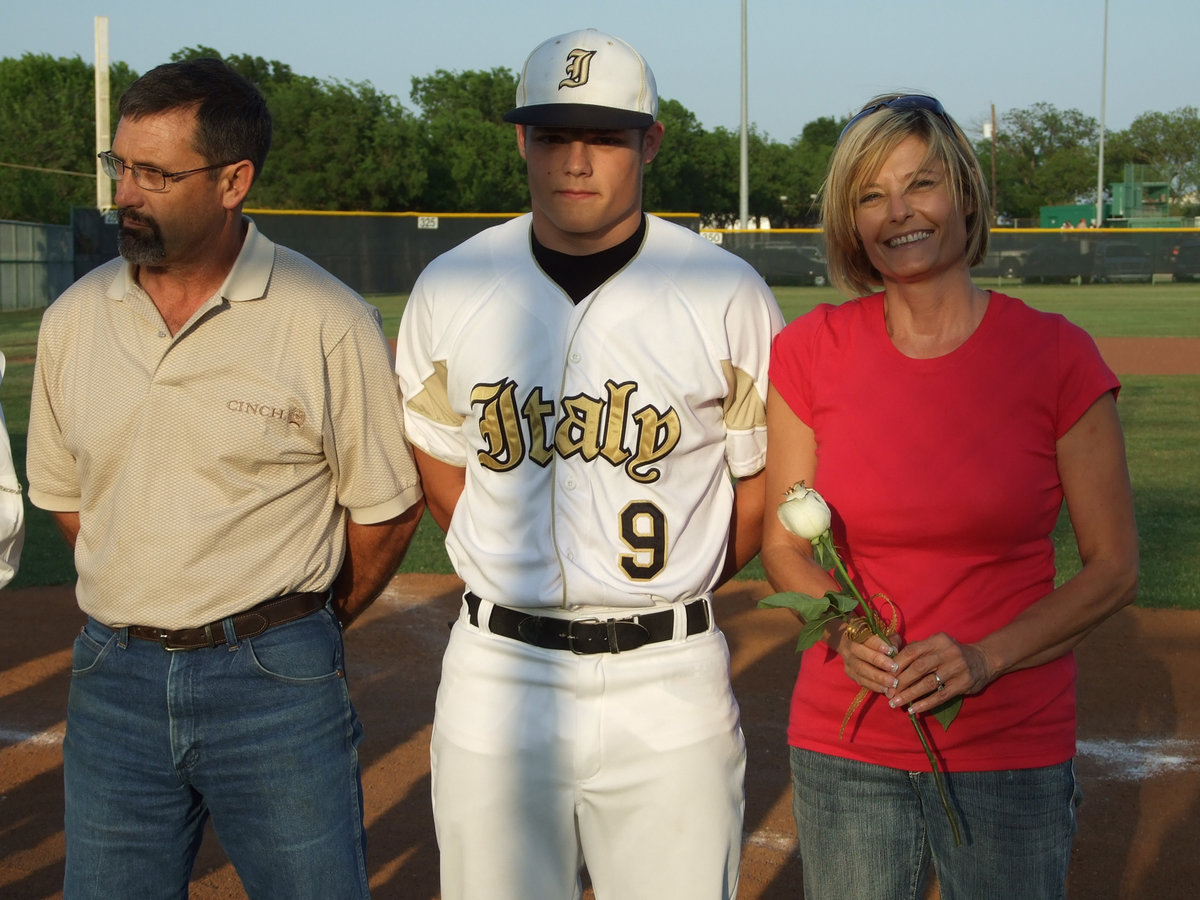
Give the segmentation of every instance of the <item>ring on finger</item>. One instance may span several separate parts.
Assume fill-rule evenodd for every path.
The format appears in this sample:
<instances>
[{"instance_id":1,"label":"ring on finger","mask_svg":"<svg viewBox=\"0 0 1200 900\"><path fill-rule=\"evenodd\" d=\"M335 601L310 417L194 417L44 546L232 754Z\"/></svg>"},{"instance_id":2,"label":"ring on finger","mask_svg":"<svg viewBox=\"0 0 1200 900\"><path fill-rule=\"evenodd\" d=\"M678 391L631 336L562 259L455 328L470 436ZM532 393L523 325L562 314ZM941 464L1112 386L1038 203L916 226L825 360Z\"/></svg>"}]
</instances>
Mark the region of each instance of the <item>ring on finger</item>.
<instances>
[{"instance_id":1,"label":"ring on finger","mask_svg":"<svg viewBox=\"0 0 1200 900\"><path fill-rule=\"evenodd\" d=\"M946 686L942 679L936 670L932 672L937 684L936 690L940 692L944 690Z\"/></svg>"}]
</instances>

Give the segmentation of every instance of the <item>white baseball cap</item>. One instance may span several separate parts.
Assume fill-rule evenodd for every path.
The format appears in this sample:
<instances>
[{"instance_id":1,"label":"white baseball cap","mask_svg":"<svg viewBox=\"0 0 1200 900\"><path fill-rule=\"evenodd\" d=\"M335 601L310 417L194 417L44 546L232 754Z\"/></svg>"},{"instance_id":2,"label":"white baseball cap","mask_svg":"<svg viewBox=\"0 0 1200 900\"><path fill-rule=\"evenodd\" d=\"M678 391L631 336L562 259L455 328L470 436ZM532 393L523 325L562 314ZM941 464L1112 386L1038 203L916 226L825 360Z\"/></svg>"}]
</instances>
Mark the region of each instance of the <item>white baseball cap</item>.
<instances>
[{"instance_id":1,"label":"white baseball cap","mask_svg":"<svg viewBox=\"0 0 1200 900\"><path fill-rule=\"evenodd\" d=\"M515 124L610 129L647 128L657 119L658 101L654 76L642 56L623 40L595 29L585 29L553 37L540 44L529 56L521 72L516 94L516 107L503 116L504 120Z\"/></svg>"}]
</instances>

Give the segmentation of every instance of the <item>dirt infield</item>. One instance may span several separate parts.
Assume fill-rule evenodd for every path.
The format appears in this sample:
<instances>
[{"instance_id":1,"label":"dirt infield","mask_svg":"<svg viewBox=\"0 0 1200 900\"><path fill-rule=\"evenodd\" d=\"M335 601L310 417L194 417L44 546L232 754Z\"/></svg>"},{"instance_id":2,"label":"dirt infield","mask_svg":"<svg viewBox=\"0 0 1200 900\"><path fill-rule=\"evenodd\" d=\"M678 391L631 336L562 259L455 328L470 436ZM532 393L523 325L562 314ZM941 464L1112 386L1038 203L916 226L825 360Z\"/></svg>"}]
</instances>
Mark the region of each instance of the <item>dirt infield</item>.
<instances>
[{"instance_id":1,"label":"dirt infield","mask_svg":"<svg viewBox=\"0 0 1200 900\"><path fill-rule=\"evenodd\" d=\"M1186 897L1200 881L1200 864L1195 851L1200 815L1200 640L1200 614L1128 608L1103 625L1080 650L1080 776L1085 794L1071 870L1071 898ZM377 899L437 897L437 851L430 812L427 750L440 657L459 598L459 581L448 576L400 576L346 637L352 691L366 730L363 755L372 887ZM4 596L5 626L0 636L0 896L11 898L60 898L62 855L61 739L70 665L70 644L82 620L68 588L18 590ZM746 836L740 897L746 900L799 897L800 866L794 852L785 733L788 697L796 666L793 625L787 613L754 608L768 587L758 582L736 582L718 594L718 616L731 645L734 686L740 702L748 749ZM199 900L233 900L245 897L235 874L210 834L199 859L191 895Z\"/></svg>"},{"instance_id":2,"label":"dirt infield","mask_svg":"<svg viewBox=\"0 0 1200 900\"><path fill-rule=\"evenodd\" d=\"M1194 897L1200 874L1196 850L1200 811L1200 613L1128 608L1100 627L1079 649L1079 773L1085 795L1070 873L1069 895L1073 900ZM459 600L460 582L448 576L408 575L399 577L346 636L350 685L367 733L362 749L372 889L377 900L437 897L437 856L429 800L428 743L441 656ZM63 858L61 748L72 640L82 621L70 588L9 590L0 595L4 626L0 631L0 898L59 898ZM718 593L717 615L731 645L733 678L748 746L746 834L740 897L744 900L793 900L800 896L800 865L794 851L785 732L789 692L796 672L795 627L788 613L754 608L768 586L755 582L735 582ZM1200 372L1200 339L1110 340L1096 342L1117 374L1178 374ZM198 900L240 900L246 895L210 833L198 861L191 895Z\"/></svg>"},{"instance_id":3,"label":"dirt infield","mask_svg":"<svg viewBox=\"0 0 1200 900\"><path fill-rule=\"evenodd\" d=\"M1200 338L1097 338L1096 343L1107 363L1118 375L1131 374L1158 375L1193 374L1200 373Z\"/></svg>"}]
</instances>

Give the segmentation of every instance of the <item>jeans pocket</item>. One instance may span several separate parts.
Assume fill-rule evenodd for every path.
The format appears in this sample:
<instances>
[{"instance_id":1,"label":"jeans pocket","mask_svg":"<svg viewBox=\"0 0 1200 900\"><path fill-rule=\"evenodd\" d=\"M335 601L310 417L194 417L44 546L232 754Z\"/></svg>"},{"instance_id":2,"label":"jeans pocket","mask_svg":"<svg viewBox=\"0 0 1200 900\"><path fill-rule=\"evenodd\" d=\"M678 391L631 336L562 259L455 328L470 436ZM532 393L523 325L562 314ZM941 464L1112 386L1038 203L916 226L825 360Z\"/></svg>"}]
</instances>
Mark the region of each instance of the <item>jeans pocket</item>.
<instances>
[{"instance_id":1,"label":"jeans pocket","mask_svg":"<svg viewBox=\"0 0 1200 900\"><path fill-rule=\"evenodd\" d=\"M258 670L269 677L290 683L308 683L342 677L343 660L341 635L331 615L319 612L294 622L276 626L257 636L243 642L243 650L248 650Z\"/></svg>"},{"instance_id":2,"label":"jeans pocket","mask_svg":"<svg viewBox=\"0 0 1200 900\"><path fill-rule=\"evenodd\" d=\"M89 620L81 630L74 642L72 653L72 676L81 676L96 671L117 639L117 632Z\"/></svg>"}]
</instances>

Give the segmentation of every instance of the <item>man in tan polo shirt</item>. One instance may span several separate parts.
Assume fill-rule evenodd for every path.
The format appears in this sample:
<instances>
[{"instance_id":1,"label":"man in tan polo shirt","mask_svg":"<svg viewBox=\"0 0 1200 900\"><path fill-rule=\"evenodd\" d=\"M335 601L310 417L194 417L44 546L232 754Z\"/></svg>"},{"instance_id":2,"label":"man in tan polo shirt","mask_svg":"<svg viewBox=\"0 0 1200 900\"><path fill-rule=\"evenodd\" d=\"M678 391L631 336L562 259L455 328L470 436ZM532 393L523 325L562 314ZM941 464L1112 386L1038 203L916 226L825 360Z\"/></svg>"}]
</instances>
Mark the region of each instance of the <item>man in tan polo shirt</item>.
<instances>
[{"instance_id":1,"label":"man in tan polo shirt","mask_svg":"<svg viewBox=\"0 0 1200 900\"><path fill-rule=\"evenodd\" d=\"M89 618L75 644L64 754L67 898L184 896L204 823L210 817L251 898L356 898L368 896L359 760L360 727L345 685L341 631L372 601L396 569L424 507L378 311L309 260L266 239L241 210L270 146L270 117L260 92L217 59L161 65L135 82L121 99L113 150L99 155L116 183L121 256L81 279L46 311L39 336L28 445L30 500L52 513L75 552L78 603Z\"/></svg>"}]
</instances>

